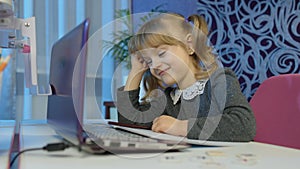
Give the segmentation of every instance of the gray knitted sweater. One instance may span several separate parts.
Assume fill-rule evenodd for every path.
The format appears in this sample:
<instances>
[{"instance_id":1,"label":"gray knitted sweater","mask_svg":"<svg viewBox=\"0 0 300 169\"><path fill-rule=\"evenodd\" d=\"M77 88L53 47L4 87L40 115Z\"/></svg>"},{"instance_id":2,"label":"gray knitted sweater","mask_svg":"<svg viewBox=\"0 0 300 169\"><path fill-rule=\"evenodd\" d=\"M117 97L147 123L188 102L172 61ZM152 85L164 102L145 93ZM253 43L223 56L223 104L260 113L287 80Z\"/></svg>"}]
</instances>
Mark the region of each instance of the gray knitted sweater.
<instances>
[{"instance_id":1,"label":"gray knitted sweater","mask_svg":"<svg viewBox=\"0 0 300 169\"><path fill-rule=\"evenodd\" d=\"M123 91L123 87L118 90L117 95L118 118L119 122L144 126L151 127L153 119L161 115L168 115L181 120L188 120L188 132L187 137L191 139L195 139L217 141L250 141L254 138L256 130L256 125L254 115L248 102L242 93L237 78L232 70L226 68L224 69L219 69L211 75L205 86L203 93L189 100L186 100L181 97L175 105L170 95L170 93L175 89L170 87L161 92L160 95L153 99L148 103L141 104L139 101L139 89L131 91Z\"/></svg>"}]
</instances>

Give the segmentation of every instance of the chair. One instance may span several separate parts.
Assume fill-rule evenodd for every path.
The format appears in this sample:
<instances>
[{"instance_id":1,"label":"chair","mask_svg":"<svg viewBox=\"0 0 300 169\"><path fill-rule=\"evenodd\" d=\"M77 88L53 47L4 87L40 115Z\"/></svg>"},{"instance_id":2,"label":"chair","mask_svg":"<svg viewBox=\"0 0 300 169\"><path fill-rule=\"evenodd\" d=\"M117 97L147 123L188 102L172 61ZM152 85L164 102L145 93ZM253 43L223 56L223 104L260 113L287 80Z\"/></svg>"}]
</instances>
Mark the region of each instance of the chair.
<instances>
[{"instance_id":1,"label":"chair","mask_svg":"<svg viewBox=\"0 0 300 169\"><path fill-rule=\"evenodd\" d=\"M257 124L257 132L254 141L272 144L294 148L300 149L300 74L284 74L271 77L266 80L260 85L250 101L250 104L253 109Z\"/></svg>"},{"instance_id":2,"label":"chair","mask_svg":"<svg viewBox=\"0 0 300 169\"><path fill-rule=\"evenodd\" d=\"M115 106L115 105L113 101L104 101L103 104L105 107L105 119L111 119L112 115L111 109L116 107Z\"/></svg>"}]
</instances>

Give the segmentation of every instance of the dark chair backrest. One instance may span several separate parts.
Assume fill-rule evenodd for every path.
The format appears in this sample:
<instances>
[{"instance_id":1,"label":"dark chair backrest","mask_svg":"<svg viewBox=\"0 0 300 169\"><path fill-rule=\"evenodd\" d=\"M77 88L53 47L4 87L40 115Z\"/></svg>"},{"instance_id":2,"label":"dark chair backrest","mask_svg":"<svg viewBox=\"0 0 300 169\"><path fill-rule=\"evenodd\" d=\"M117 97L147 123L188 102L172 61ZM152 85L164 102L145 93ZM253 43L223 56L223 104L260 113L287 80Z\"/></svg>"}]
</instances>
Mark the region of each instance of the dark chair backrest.
<instances>
[{"instance_id":1,"label":"dark chair backrest","mask_svg":"<svg viewBox=\"0 0 300 169\"><path fill-rule=\"evenodd\" d=\"M105 107L105 119L110 119L111 117L111 108L114 108L115 106L114 102L112 101L104 101L103 104Z\"/></svg>"}]
</instances>

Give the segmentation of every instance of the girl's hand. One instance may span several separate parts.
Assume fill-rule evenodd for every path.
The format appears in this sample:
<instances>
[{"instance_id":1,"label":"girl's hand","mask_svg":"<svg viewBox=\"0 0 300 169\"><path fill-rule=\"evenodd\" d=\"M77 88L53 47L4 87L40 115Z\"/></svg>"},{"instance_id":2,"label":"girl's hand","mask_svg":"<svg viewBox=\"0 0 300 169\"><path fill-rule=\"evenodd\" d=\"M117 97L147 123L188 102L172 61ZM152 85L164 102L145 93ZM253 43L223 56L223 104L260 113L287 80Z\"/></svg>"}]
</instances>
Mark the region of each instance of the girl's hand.
<instances>
[{"instance_id":1,"label":"girl's hand","mask_svg":"<svg viewBox=\"0 0 300 169\"><path fill-rule=\"evenodd\" d=\"M179 120L170 116L162 115L162 116L155 118L153 122L152 129L153 131L158 132L165 133L173 135L182 136L186 136L187 134L188 120Z\"/></svg>"},{"instance_id":2,"label":"girl's hand","mask_svg":"<svg viewBox=\"0 0 300 169\"><path fill-rule=\"evenodd\" d=\"M132 54L131 57L131 71L138 73L144 72L143 73L149 68L148 66L141 55L136 54Z\"/></svg>"},{"instance_id":3,"label":"girl's hand","mask_svg":"<svg viewBox=\"0 0 300 169\"><path fill-rule=\"evenodd\" d=\"M132 54L131 57L131 69L128 75L128 76L124 89L124 91L128 91L138 89L140 85L140 83L142 79L143 75L148 68L148 65L147 65L142 57L143 56L141 56L137 54Z\"/></svg>"}]
</instances>

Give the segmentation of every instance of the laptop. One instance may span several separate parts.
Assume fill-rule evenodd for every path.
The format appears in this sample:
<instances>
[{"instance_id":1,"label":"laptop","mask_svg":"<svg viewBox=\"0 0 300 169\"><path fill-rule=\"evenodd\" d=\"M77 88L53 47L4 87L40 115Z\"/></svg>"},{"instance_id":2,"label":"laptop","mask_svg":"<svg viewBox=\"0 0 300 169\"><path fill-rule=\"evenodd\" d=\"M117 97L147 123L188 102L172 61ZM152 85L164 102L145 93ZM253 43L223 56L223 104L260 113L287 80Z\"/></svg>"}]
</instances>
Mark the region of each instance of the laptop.
<instances>
[{"instance_id":1,"label":"laptop","mask_svg":"<svg viewBox=\"0 0 300 169\"><path fill-rule=\"evenodd\" d=\"M47 113L47 122L51 128L52 128L69 143L79 147L83 150L93 153L101 153L108 152L117 153L156 152L180 150L187 148L188 145L172 141L154 139L136 134L116 128L106 123L92 124L83 124L84 100L85 81L87 62L87 45L90 22L88 18L72 30L62 37L53 45L51 53L50 74L49 80L52 91L53 94L48 97Z\"/></svg>"}]
</instances>

